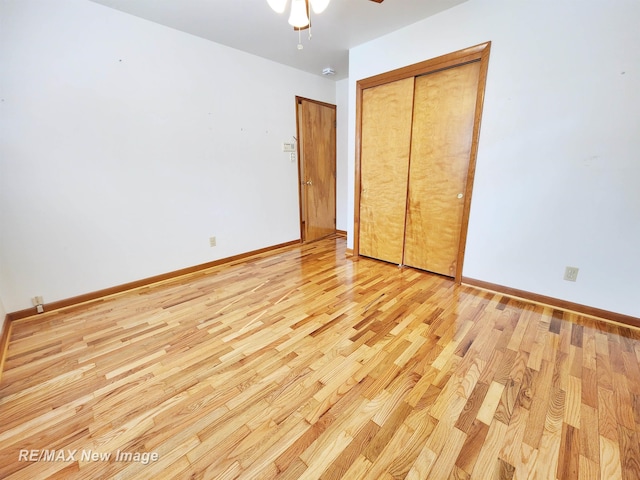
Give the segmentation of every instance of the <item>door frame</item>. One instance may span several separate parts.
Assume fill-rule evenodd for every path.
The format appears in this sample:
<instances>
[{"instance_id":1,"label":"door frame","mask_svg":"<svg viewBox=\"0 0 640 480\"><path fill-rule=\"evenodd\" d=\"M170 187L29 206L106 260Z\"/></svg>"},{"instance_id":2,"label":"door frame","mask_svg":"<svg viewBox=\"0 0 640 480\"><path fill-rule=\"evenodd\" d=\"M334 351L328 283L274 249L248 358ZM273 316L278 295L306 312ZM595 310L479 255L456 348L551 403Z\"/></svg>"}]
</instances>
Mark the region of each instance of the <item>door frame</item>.
<instances>
[{"instance_id":1,"label":"door frame","mask_svg":"<svg viewBox=\"0 0 640 480\"><path fill-rule=\"evenodd\" d=\"M300 240L302 244L306 242L305 222L306 220L304 212L306 209L304 205L305 199L305 193L302 188L303 178L303 168L302 164L303 158L302 145L300 131L301 130L300 105L303 101L309 102L330 108L335 111L336 122L337 120L337 105L299 96L295 96L296 122L296 149L298 173L299 209L300 231ZM334 228L335 226L335 220L337 216L337 180L334 174ZM334 171L337 175L337 139L334 143L333 161L334 163ZM337 129L334 127L334 134L337 137Z\"/></svg>"},{"instance_id":2,"label":"door frame","mask_svg":"<svg viewBox=\"0 0 640 480\"><path fill-rule=\"evenodd\" d=\"M406 78L419 76L480 60L480 75L478 85L472 140L467 181L464 196L464 204L455 276L454 281L460 285L462 278L463 261L465 252L475 170L483 105L491 41L484 43L411 65L356 81L356 106L355 163L354 216L354 242L353 253L355 257L359 257L360 215L361 189L362 117L362 104L363 90Z\"/></svg>"}]
</instances>

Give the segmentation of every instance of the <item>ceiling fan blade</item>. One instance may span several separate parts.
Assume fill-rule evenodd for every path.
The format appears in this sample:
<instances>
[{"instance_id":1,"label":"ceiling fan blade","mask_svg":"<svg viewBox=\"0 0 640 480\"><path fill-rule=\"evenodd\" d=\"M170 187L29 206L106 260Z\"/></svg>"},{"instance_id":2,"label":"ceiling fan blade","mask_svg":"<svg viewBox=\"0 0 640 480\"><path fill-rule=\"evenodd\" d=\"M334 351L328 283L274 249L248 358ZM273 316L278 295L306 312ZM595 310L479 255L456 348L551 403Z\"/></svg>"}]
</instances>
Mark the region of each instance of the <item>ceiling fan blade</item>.
<instances>
[{"instance_id":1,"label":"ceiling fan blade","mask_svg":"<svg viewBox=\"0 0 640 480\"><path fill-rule=\"evenodd\" d=\"M381 3L385 0L369 0L376 3Z\"/></svg>"}]
</instances>

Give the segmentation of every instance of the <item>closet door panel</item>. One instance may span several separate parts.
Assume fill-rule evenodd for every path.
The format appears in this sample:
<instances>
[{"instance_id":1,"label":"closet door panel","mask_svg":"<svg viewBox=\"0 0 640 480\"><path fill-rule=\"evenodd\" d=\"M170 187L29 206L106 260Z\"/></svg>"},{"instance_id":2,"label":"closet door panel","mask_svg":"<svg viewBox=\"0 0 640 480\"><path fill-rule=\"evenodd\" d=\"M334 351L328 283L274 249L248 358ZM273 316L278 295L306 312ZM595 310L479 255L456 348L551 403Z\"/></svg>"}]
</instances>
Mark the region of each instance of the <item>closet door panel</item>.
<instances>
[{"instance_id":1,"label":"closet door panel","mask_svg":"<svg viewBox=\"0 0 640 480\"><path fill-rule=\"evenodd\" d=\"M406 206L413 99L414 77L401 80L363 90L362 104L361 178L359 236L359 254L399 264L402 263Z\"/></svg>"},{"instance_id":2,"label":"closet door panel","mask_svg":"<svg viewBox=\"0 0 640 480\"><path fill-rule=\"evenodd\" d=\"M464 206L464 197L471 150L480 66L480 62L475 62L415 78L414 116L413 120L404 259L406 265L449 276L455 276Z\"/></svg>"}]
</instances>

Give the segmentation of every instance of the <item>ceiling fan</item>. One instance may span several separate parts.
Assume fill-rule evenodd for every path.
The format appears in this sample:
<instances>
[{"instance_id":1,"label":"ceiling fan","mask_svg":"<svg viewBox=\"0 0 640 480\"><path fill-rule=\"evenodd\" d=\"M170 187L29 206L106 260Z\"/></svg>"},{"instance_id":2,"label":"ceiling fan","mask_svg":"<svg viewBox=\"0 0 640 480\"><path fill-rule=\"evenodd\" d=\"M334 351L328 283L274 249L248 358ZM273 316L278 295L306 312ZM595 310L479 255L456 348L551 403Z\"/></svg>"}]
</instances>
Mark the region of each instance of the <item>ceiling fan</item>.
<instances>
[{"instance_id":1,"label":"ceiling fan","mask_svg":"<svg viewBox=\"0 0 640 480\"><path fill-rule=\"evenodd\" d=\"M290 15L288 22L293 26L296 31L307 29L310 25L310 13L312 9L315 14L322 13L327 7L330 1L331 0L292 0ZM283 13L287 7L288 0L267 0L268 3L273 10L278 13ZM376 3L381 3L385 0L369 0Z\"/></svg>"}]
</instances>

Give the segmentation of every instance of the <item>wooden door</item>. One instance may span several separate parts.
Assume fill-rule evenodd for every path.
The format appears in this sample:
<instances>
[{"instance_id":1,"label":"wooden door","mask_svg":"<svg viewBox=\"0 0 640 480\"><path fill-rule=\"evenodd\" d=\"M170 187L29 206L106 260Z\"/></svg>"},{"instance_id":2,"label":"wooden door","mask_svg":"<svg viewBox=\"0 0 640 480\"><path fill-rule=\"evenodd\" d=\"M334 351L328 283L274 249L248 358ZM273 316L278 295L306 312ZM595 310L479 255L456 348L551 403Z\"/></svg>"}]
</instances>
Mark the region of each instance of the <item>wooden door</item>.
<instances>
[{"instance_id":1,"label":"wooden door","mask_svg":"<svg viewBox=\"0 0 640 480\"><path fill-rule=\"evenodd\" d=\"M469 165L473 136L480 67L480 61L417 77L415 83L411 152L408 191L407 217L403 264L449 276L455 276L459 249Z\"/></svg>"},{"instance_id":2,"label":"wooden door","mask_svg":"<svg viewBox=\"0 0 640 480\"><path fill-rule=\"evenodd\" d=\"M313 241L335 233L336 229L336 106L305 99L298 98L298 131L300 146L299 170L301 201L301 235L304 242Z\"/></svg>"},{"instance_id":3,"label":"wooden door","mask_svg":"<svg viewBox=\"0 0 640 480\"><path fill-rule=\"evenodd\" d=\"M363 90L362 99L360 182L359 243L359 254L395 263L402 264L403 247L411 130L411 117L414 83L412 77Z\"/></svg>"}]
</instances>

